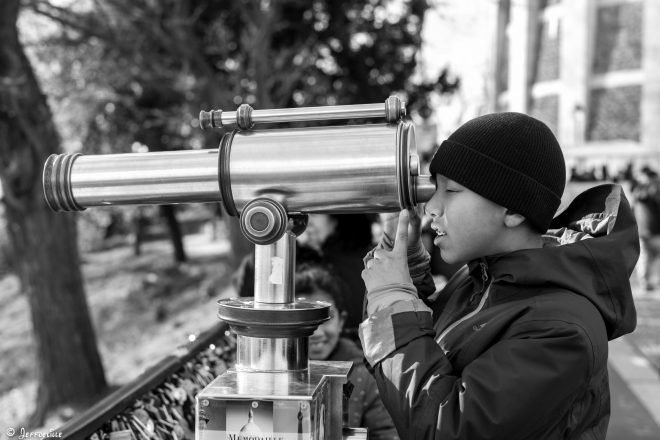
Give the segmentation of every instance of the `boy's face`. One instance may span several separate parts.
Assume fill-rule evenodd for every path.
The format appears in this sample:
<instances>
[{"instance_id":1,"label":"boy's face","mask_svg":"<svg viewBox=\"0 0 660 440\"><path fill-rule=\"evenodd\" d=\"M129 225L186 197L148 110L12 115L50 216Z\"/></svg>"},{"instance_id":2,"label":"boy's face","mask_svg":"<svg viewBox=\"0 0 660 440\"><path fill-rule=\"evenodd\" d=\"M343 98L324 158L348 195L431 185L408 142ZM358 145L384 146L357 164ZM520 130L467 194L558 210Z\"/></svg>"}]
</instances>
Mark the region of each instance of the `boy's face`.
<instances>
[{"instance_id":1,"label":"boy's face","mask_svg":"<svg viewBox=\"0 0 660 440\"><path fill-rule=\"evenodd\" d=\"M432 217L432 227L436 233L434 244L440 248L442 259L448 263L464 263L477 258L497 253L501 251L500 241L505 228L504 221L506 208L496 204L461 185L441 175L435 174L436 191L427 203L425 209L426 213Z\"/></svg>"},{"instance_id":2,"label":"boy's face","mask_svg":"<svg viewBox=\"0 0 660 440\"><path fill-rule=\"evenodd\" d=\"M308 300L317 301L323 301L331 304L330 311L330 319L321 324L309 338L309 357L313 360L326 360L330 355L338 343L342 332L345 319L345 313L340 313L336 307L335 302L331 295L323 291L317 291L311 294L305 295Z\"/></svg>"}]
</instances>

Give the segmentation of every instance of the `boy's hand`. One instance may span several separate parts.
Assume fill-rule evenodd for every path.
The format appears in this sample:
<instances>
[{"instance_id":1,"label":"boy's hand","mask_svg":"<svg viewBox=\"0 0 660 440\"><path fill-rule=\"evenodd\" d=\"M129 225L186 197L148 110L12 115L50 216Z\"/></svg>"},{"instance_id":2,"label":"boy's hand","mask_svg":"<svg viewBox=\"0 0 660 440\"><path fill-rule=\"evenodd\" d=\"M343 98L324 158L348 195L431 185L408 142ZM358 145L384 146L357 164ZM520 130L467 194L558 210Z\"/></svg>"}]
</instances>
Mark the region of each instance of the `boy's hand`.
<instances>
[{"instance_id":1,"label":"boy's hand","mask_svg":"<svg viewBox=\"0 0 660 440\"><path fill-rule=\"evenodd\" d=\"M407 254L409 235L409 212L404 210L400 213L397 226L393 249L390 251L383 249L376 249L373 253L373 258L369 259L365 261L365 268L362 272L362 277L368 292L372 292L377 289L388 285L397 284L412 284L412 280L409 273L407 259Z\"/></svg>"},{"instance_id":2,"label":"boy's hand","mask_svg":"<svg viewBox=\"0 0 660 440\"><path fill-rule=\"evenodd\" d=\"M423 212L421 205L418 205L416 209L408 210L409 216L409 223L407 238L407 247L412 248L422 245L421 238L421 217ZM401 213L394 213L380 214L380 218L383 229L384 238L380 241L383 245L390 244L395 240Z\"/></svg>"}]
</instances>

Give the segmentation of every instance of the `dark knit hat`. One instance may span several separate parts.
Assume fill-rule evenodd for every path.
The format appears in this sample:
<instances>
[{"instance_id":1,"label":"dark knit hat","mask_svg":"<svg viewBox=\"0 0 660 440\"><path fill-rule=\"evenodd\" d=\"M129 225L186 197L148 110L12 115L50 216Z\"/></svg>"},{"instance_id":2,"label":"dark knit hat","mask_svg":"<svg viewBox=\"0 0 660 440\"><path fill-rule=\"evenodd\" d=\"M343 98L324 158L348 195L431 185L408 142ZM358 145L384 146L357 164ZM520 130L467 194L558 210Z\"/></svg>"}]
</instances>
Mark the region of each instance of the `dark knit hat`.
<instances>
[{"instance_id":1,"label":"dark knit hat","mask_svg":"<svg viewBox=\"0 0 660 440\"><path fill-rule=\"evenodd\" d=\"M559 206L565 185L566 175L564 158L558 142L551 130L542 122L525 114L509 112L484 115L469 121L461 126L442 143L431 160L430 169L431 174L440 174L460 184L497 204L510 209L524 216L537 231L545 232Z\"/></svg>"}]
</instances>

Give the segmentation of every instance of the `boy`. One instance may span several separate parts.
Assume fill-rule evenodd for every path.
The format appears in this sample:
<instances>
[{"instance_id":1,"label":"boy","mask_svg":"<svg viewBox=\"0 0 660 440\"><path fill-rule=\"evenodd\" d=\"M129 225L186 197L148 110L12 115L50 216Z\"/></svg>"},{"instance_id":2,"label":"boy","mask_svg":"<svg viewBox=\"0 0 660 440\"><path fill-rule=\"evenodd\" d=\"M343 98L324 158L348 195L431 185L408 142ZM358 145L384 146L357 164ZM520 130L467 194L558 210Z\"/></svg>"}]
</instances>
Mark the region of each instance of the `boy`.
<instances>
[{"instance_id":1,"label":"boy","mask_svg":"<svg viewBox=\"0 0 660 440\"><path fill-rule=\"evenodd\" d=\"M393 227L387 224L379 247L366 256L363 276L367 289L367 318L359 328L366 360L373 370L382 398L402 438L411 439L583 439L604 439L609 418L609 392L607 370L607 341L634 330L636 318L629 281L639 250L635 220L619 185L603 185L581 193L565 211L553 220L565 186L565 167L562 152L551 130L537 119L518 113L497 113L476 118L460 127L439 147L429 166L437 188L425 208L436 234L434 241L446 263L467 263L436 296L426 267L429 258L419 242L419 218L402 211L393 244Z\"/></svg>"}]
</instances>

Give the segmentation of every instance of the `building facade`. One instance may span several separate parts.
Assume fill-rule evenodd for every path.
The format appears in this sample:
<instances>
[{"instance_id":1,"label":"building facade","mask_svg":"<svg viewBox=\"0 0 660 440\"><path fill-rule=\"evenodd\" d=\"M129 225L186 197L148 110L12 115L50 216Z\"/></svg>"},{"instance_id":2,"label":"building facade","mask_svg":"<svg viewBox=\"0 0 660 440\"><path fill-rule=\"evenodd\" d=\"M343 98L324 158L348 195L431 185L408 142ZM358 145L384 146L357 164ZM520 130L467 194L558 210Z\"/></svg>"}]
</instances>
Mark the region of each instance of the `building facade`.
<instances>
[{"instance_id":1,"label":"building facade","mask_svg":"<svg viewBox=\"0 0 660 440\"><path fill-rule=\"evenodd\" d=\"M546 122L556 134L564 150L568 165L573 168L588 167L600 169L604 166L614 173L631 163L637 168L645 163L660 169L660 0L499 0L493 87L495 96L494 111L518 111L528 113Z\"/></svg>"}]
</instances>

